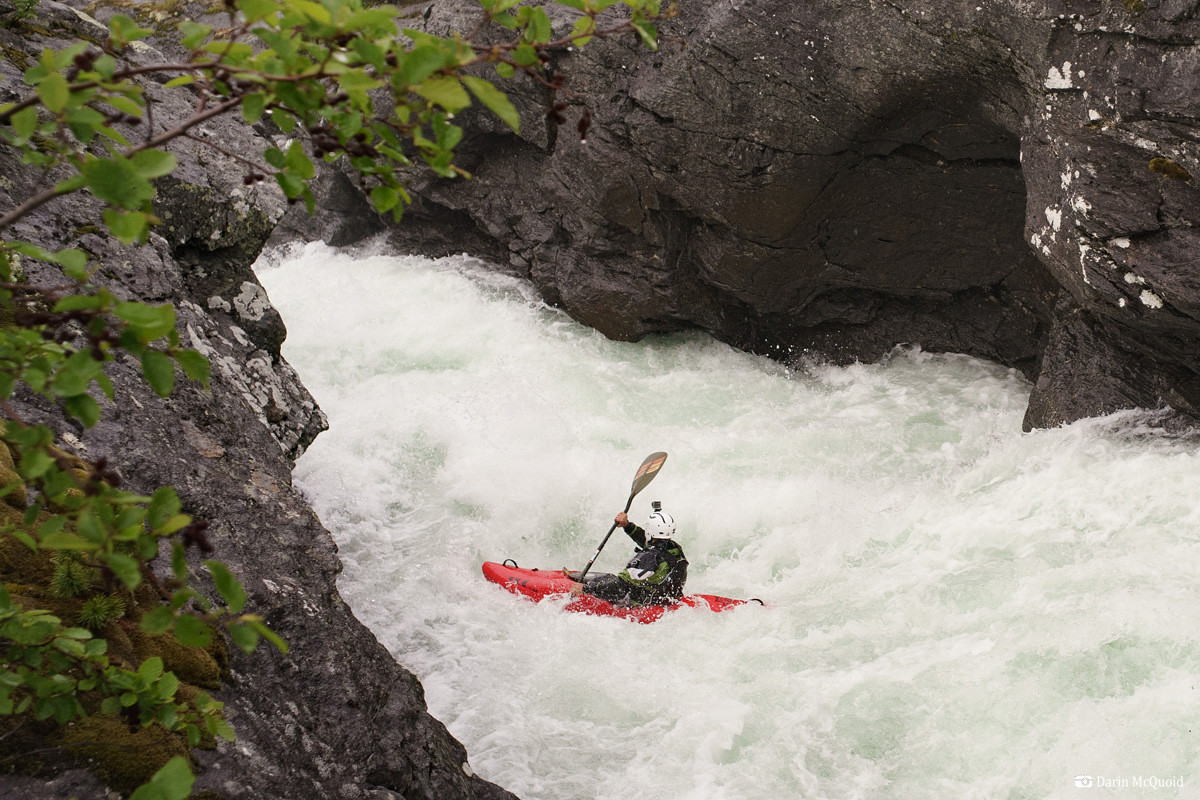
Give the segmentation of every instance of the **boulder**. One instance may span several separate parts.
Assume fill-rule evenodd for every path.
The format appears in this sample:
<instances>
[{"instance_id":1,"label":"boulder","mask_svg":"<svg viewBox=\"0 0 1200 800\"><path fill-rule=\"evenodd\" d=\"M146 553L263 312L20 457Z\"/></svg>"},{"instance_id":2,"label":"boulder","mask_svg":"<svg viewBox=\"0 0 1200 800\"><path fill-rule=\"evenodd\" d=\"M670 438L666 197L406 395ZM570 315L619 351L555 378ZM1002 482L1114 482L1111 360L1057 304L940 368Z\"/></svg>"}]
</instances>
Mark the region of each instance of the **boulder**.
<instances>
[{"instance_id":1,"label":"boulder","mask_svg":"<svg viewBox=\"0 0 1200 800\"><path fill-rule=\"evenodd\" d=\"M548 301L613 338L633 340L654 332L699 328L740 347L786 359L875 360L900 343L976 355L1019 368L1035 382L1026 426L1048 426L1131 406L1167 408L1190 419L1200 351L1200 269L1196 260L1200 154L1195 148L1200 60L1195 3L1161 0L1066 2L919 0L798 3L787 0L680 4L678 17L662 24L662 48L652 53L627 35L553 52L545 70L566 75L566 124L549 119L550 89L525 77L508 85L523 116L520 136L472 110L461 157L473 180L442 180L414 171L417 203L390 236L395 248L428 254L467 251L530 278ZM438 0L422 16L433 33L476 28L480 9L466 0ZM1107 376L1099 385L1065 358L1060 334L1085 320L1090 335L1072 340ZM557 33L568 32L575 12L562 8L554 17ZM586 106L592 121L584 141L576 126Z\"/></svg>"},{"instance_id":2,"label":"boulder","mask_svg":"<svg viewBox=\"0 0 1200 800\"><path fill-rule=\"evenodd\" d=\"M99 206L82 192L62 198L31 213L5 234L52 248L80 246L98 267L95 280L123 299L175 304L181 341L210 358L213 379L208 390L181 378L169 399L159 398L142 379L132 359L119 358L108 368L117 396L98 425L86 430L66 422L53 406L28 396L13 405L23 417L52 425L65 449L90 460L105 458L132 491L148 493L160 485L175 485L187 513L208 521L207 538L215 552L246 585L248 610L261 615L291 646L286 655L264 643L251 655L231 647L231 678L212 694L222 702L238 741L194 752L200 768L195 789L226 798L504 798L513 796L473 774L464 749L426 709L421 686L352 614L335 587L341 567L332 538L290 482L292 462L327 424L323 414L279 351L287 331L250 267L288 205L274 184L246 184L244 168L230 155L252 159L277 141L264 128L250 130L235 118L215 118L195 130L197 140L177 140L171 147L181 166L157 185L156 214L163 220L143 247L124 247L99 226ZM60 48L79 37L96 39L99 24L80 9L44 0L33 17L19 22L10 1L0 0L1 98L9 101L28 93L15 67L34 62L43 47ZM97 798L111 796L94 776L76 768L54 774L0 777L0 798ZM11 209L36 192L43 177L0 146L0 208ZM144 85L153 101L155 123L172 128L195 112L187 90L164 90L153 72ZM153 37L134 56L141 64L168 57L176 46L169 34ZM61 283L62 277L26 259L24 272L32 281ZM180 4L151 12L204 19L205 7ZM197 563L198 586L206 587L206 573Z\"/></svg>"}]
</instances>

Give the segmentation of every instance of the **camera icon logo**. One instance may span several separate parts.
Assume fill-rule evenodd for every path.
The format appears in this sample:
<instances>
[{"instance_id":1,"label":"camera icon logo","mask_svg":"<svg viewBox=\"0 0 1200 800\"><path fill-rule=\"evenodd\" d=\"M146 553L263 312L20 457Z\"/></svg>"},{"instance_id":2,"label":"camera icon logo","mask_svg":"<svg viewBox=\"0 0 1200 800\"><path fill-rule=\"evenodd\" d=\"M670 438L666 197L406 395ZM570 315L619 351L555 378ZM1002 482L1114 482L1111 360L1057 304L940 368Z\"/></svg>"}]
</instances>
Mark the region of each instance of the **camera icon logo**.
<instances>
[{"instance_id":1,"label":"camera icon logo","mask_svg":"<svg viewBox=\"0 0 1200 800\"><path fill-rule=\"evenodd\" d=\"M1074 786L1081 788L1091 788L1094 784L1093 777L1089 775L1079 775L1074 778Z\"/></svg>"}]
</instances>

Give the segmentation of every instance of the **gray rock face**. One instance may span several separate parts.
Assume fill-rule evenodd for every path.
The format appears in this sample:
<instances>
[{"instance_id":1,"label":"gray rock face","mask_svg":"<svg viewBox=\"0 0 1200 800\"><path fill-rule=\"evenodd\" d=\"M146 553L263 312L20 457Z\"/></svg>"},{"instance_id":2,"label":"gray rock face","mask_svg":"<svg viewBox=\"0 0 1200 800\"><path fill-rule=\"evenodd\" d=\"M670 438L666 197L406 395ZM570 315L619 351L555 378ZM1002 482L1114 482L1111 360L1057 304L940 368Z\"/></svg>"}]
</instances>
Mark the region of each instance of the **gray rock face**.
<instances>
[{"instance_id":1,"label":"gray rock face","mask_svg":"<svg viewBox=\"0 0 1200 800\"><path fill-rule=\"evenodd\" d=\"M332 539L290 483L291 463L326 425L325 417L278 351L286 330L250 267L287 205L274 185L244 186L242 167L190 140L173 145L181 167L159 185L156 212L163 220L146 247L125 248L98 227L98 206L82 193L64 198L23 219L9 235L51 247L82 246L99 266L97 279L121 298L176 304L182 341L204 353L212 363L211 391L185 382L165 401L152 392L127 358L109 368L119 402L96 427L85 431L66 424L54 410L32 399L19 406L23 417L48 421L68 448L89 459L105 458L122 473L125 486L144 493L164 483L176 486L187 512L210 521L208 535L216 553L246 584L249 610L261 614L292 646L286 656L265 645L252 655L232 651L232 682L216 693L237 733L237 742L196 754L202 768L195 788L230 798L504 798L513 796L472 774L465 750L426 709L421 686L354 617L335 589L340 566ZM67 6L44 2L30 28L0 27L0 43L8 56L0 66L0 96L6 101L27 93L12 65L17 55L63 45L82 32L94 35L95 27ZM97 798L110 796L86 771L71 770L53 777L0 776L0 798ZM19 164L14 153L0 146L0 208L11 209L37 190L41 175ZM245 158L271 144L232 119L207 122L198 134ZM157 123L172 127L193 110L189 95L147 82ZM25 271L34 282L62 280L27 261ZM155 38L150 44L169 53L173 43ZM164 57L145 50L139 60Z\"/></svg>"},{"instance_id":2,"label":"gray rock face","mask_svg":"<svg viewBox=\"0 0 1200 800\"><path fill-rule=\"evenodd\" d=\"M1017 367L1037 381L1025 425L1048 426L1135 405L1196 415L1200 296L1197 120L1200 74L1196 3L1173 0L1062 2L918 0L799 3L788 0L724 0L680 4L681 16L661 29L682 41L651 54L628 39L592 43L581 51L556 53L548 68L562 70L576 96L561 128L546 120L546 90L528 81L517 83L523 126L519 138L491 123L476 125L463 150L475 180L419 182L420 203L393 236L396 246L431 253L468 250L531 278L549 301L612 337L633 340L652 332L698 327L743 348L788 358L808 353L834 360L875 359L900 342L977 355ZM436 32L475 27L478 12L460 0L440 0L431 6L427 25ZM584 144L574 128L585 102L594 123ZM572 18L565 12L556 22L564 32Z\"/></svg>"}]
</instances>

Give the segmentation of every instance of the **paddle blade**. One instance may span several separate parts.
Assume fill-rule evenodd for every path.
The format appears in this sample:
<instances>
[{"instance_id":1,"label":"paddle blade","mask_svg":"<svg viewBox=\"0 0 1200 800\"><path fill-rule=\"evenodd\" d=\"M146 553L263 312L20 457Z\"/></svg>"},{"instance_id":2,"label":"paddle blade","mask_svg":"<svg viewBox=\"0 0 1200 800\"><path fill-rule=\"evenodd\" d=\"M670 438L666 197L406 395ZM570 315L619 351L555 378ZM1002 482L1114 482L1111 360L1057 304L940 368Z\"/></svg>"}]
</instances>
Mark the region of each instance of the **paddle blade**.
<instances>
[{"instance_id":1,"label":"paddle blade","mask_svg":"<svg viewBox=\"0 0 1200 800\"><path fill-rule=\"evenodd\" d=\"M631 491L631 499L649 484L658 473L667 458L667 452L656 452L647 457L640 466L633 481Z\"/></svg>"}]
</instances>

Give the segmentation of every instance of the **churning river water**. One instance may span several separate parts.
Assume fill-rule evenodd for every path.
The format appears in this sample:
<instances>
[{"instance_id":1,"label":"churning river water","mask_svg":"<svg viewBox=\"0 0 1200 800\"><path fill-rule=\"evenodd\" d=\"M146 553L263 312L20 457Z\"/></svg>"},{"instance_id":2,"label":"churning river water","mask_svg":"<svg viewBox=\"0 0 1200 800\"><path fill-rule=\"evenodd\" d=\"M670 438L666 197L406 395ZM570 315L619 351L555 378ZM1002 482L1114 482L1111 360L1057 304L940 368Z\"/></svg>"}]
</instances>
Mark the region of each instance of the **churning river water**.
<instances>
[{"instance_id":1,"label":"churning river water","mask_svg":"<svg viewBox=\"0 0 1200 800\"><path fill-rule=\"evenodd\" d=\"M329 416L331 425L296 465L295 480L339 544L345 570L338 587L357 615L424 684L429 708L469 750L471 769L527 800L691 800L1200 797L1200 450L1197 443L1159 434L1133 413L1027 434L1019 430L1030 385L1012 370L964 356L899 351L882 364L791 370L693 333L614 343L540 303L531 288L469 260L355 256L314 245L258 272L290 332L283 351ZM523 566L582 568L626 500L635 468L656 449L670 453L662 472L635 500L630 516L642 521L656 498L675 517L690 563L689 590L767 601L721 614L683 609L650 626L562 612L560 604L526 602L483 580L480 563L513 558ZM633 549L618 530L595 569L617 572Z\"/></svg>"}]
</instances>

